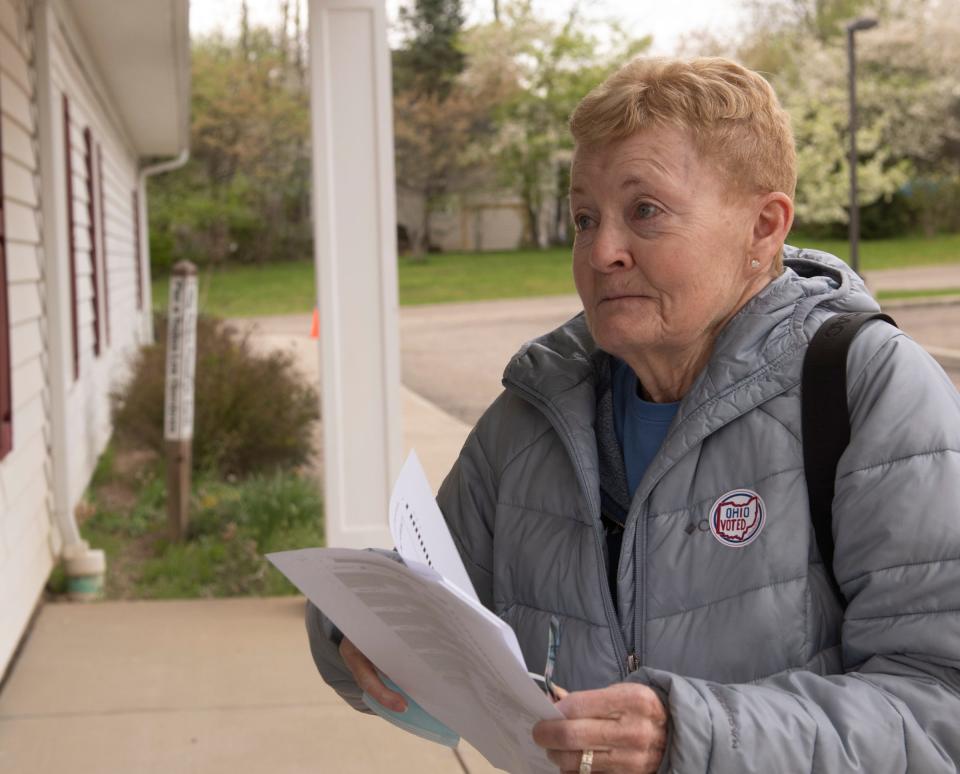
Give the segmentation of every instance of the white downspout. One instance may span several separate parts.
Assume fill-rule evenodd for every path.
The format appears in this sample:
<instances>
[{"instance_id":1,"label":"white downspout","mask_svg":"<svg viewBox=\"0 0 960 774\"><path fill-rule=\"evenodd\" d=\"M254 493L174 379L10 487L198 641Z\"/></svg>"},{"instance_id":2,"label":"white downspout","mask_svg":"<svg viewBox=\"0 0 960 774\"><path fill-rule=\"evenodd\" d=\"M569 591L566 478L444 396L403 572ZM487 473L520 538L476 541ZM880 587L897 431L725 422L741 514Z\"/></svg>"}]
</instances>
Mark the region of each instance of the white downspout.
<instances>
[{"instance_id":1,"label":"white downspout","mask_svg":"<svg viewBox=\"0 0 960 774\"><path fill-rule=\"evenodd\" d=\"M142 341L151 343L154 339L153 317L150 311L151 288L149 228L146 179L150 177L179 169L186 165L190 158L190 148L183 149L179 155L171 159L141 168L138 179L138 196L139 208L137 225L141 241L141 275L144 279L144 286L138 290L145 296L146 311L141 321Z\"/></svg>"},{"instance_id":2,"label":"white downspout","mask_svg":"<svg viewBox=\"0 0 960 774\"><path fill-rule=\"evenodd\" d=\"M70 462L66 415L69 392L73 384L69 330L69 280L64 271L65 262L60 260L67 241L67 205L63 183L66 156L62 141L63 127L56 123L58 99L51 80L50 35L50 6L46 0L39 0L32 8L33 62L35 121L37 127L36 150L39 160L39 231L42 240L46 301L47 381L50 411L50 458L52 482L50 548L53 556L62 556L66 570L69 597L76 600L94 599L102 592L106 564L104 550L91 548L81 536L70 497Z\"/></svg>"},{"instance_id":3,"label":"white downspout","mask_svg":"<svg viewBox=\"0 0 960 774\"><path fill-rule=\"evenodd\" d=\"M140 171L140 178L142 183L148 177L182 168L188 161L190 157L190 149L185 147L177 157L145 167L142 167Z\"/></svg>"},{"instance_id":4,"label":"white downspout","mask_svg":"<svg viewBox=\"0 0 960 774\"><path fill-rule=\"evenodd\" d=\"M48 358L47 377L50 394L50 450L53 485L52 509L54 526L51 532L51 549L55 556L84 547L70 501L70 472L67 436L66 408L71 379L68 316L69 302L68 280L60 259L67 232L66 200L62 185L64 164L63 141L55 136L56 97L51 80L49 3L45 0L40 0L32 7L33 63L39 167L41 227L44 261Z\"/></svg>"}]
</instances>

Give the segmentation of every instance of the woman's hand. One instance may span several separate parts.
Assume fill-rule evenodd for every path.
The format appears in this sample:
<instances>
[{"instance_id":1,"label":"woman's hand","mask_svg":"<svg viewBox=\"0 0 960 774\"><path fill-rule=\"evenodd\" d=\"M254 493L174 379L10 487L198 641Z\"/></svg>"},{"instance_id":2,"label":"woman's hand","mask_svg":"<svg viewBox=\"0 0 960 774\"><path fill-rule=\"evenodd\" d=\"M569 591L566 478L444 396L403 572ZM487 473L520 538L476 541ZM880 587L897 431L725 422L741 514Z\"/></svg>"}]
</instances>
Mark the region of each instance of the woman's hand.
<instances>
[{"instance_id":1,"label":"woman's hand","mask_svg":"<svg viewBox=\"0 0 960 774\"><path fill-rule=\"evenodd\" d=\"M607 772L652 773L659 768L666 747L668 718L666 710L657 694L647 686L633 683L618 683L603 689L570 693L555 705L567 717L562 720L548 720L537 723L533 730L534 742L547 750L547 756L563 772L579 772L582 753L586 750L593 750L592 774Z\"/></svg>"},{"instance_id":2,"label":"woman's hand","mask_svg":"<svg viewBox=\"0 0 960 774\"><path fill-rule=\"evenodd\" d=\"M406 701L402 695L389 689L381 680L373 663L348 639L344 636L339 647L339 652L344 662L352 674L359 687L382 705L396 712L404 712L407 707Z\"/></svg>"}]
</instances>

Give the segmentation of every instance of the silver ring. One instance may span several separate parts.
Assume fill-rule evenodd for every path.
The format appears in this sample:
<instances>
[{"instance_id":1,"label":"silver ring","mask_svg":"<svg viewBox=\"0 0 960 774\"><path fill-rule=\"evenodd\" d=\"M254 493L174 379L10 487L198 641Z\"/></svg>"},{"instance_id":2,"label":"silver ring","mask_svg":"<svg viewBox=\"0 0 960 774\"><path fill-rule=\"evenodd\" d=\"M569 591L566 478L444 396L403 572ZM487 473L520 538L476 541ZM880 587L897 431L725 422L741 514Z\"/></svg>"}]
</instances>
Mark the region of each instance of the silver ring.
<instances>
[{"instance_id":1,"label":"silver ring","mask_svg":"<svg viewBox=\"0 0 960 774\"><path fill-rule=\"evenodd\" d=\"M580 759L579 774L591 774L594 752L593 750L584 750Z\"/></svg>"}]
</instances>

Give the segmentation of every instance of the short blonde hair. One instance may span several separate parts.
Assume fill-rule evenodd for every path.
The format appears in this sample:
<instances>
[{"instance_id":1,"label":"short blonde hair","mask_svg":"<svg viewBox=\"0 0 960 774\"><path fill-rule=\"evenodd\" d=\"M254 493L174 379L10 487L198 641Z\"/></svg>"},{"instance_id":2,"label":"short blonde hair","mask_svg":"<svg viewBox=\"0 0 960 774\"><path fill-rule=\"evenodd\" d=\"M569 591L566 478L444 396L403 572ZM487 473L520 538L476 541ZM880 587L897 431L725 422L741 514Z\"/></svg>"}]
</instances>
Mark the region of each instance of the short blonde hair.
<instances>
[{"instance_id":1,"label":"short blonde hair","mask_svg":"<svg viewBox=\"0 0 960 774\"><path fill-rule=\"evenodd\" d=\"M745 193L783 192L793 199L796 185L796 152L789 118L769 83L759 74L725 58L705 57L683 60L678 59L639 57L627 63L584 97L573 112L568 126L577 146L592 147L602 146L655 126L674 125L690 130L696 149L704 160L714 163L729 181L732 189ZM775 269L783 268L779 253Z\"/></svg>"}]
</instances>

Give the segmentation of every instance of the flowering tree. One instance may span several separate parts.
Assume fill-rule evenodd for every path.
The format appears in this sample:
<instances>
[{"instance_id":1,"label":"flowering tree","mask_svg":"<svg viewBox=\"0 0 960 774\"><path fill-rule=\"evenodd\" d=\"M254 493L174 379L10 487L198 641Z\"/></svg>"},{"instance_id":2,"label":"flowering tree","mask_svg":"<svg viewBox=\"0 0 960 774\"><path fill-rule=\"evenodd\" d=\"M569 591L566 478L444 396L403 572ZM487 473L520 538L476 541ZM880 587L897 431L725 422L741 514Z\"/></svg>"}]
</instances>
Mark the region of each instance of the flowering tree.
<instances>
[{"instance_id":1,"label":"flowering tree","mask_svg":"<svg viewBox=\"0 0 960 774\"><path fill-rule=\"evenodd\" d=\"M563 23L552 22L537 15L530 0L516 0L503 6L498 22L472 30L467 40L470 68L480 80L508 78L512 86L500 90L504 97L494 115L498 133L491 149L496 160L499 182L513 190L523 201L527 222L527 241L542 248L545 235L551 242L556 240L566 213L556 212L547 224L540 223L546 202L563 202L568 184L568 168L572 142L566 124L578 101L617 67L650 46L650 37L634 38L616 24L596 25L586 22L575 5ZM600 35L608 40L602 45Z\"/></svg>"},{"instance_id":2,"label":"flowering tree","mask_svg":"<svg viewBox=\"0 0 960 774\"><path fill-rule=\"evenodd\" d=\"M960 180L960 56L955 42L960 38L960 6L952 0L916 0L908 4L889 1L878 8L881 26L857 36L858 82L858 179L861 206L889 197L919 178L937 181L937 191ZM846 50L842 24L832 9L828 24L808 15L796 14L803 22L771 30L758 27L739 50L746 64L766 72L792 119L798 154L797 218L801 223L846 223L849 213L849 118ZM848 3L848 10L866 10L866 3ZM788 4L796 8L809 6L805 0L791 0Z\"/></svg>"}]
</instances>

